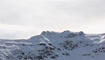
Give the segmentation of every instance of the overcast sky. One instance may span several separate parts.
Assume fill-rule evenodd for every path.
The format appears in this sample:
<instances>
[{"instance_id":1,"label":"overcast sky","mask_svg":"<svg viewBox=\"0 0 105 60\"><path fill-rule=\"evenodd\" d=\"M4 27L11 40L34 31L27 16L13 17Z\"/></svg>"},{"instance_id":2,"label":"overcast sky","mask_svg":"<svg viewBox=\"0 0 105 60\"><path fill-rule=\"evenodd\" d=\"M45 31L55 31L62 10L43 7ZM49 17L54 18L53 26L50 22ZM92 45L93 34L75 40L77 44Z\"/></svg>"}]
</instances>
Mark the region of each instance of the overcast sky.
<instances>
[{"instance_id":1,"label":"overcast sky","mask_svg":"<svg viewBox=\"0 0 105 60\"><path fill-rule=\"evenodd\" d=\"M42 33L40 32L44 30L57 31L69 30L74 31L84 31L86 33L105 33L105 27L104 29L105 23L105 0L0 0L0 38L10 38L14 39L15 38L26 38L32 35L36 35Z\"/></svg>"}]
</instances>

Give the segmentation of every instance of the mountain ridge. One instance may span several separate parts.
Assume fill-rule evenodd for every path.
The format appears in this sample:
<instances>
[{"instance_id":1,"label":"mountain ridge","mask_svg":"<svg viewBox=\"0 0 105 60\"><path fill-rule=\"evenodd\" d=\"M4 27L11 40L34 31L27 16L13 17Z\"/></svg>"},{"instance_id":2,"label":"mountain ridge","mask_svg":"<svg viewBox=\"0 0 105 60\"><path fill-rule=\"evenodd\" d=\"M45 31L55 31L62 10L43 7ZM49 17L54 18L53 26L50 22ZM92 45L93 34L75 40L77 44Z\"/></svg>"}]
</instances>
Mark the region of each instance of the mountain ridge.
<instances>
[{"instance_id":1,"label":"mountain ridge","mask_svg":"<svg viewBox=\"0 0 105 60\"><path fill-rule=\"evenodd\" d=\"M105 35L103 34L90 35L86 34L83 32L82 31L78 32L73 32L66 30L68 31L61 32L47 31L43 31L40 35L34 36L33 36L30 38L26 40L0 40L0 59L3 60L103 60L105 59L104 55L105 57Z\"/></svg>"}]
</instances>

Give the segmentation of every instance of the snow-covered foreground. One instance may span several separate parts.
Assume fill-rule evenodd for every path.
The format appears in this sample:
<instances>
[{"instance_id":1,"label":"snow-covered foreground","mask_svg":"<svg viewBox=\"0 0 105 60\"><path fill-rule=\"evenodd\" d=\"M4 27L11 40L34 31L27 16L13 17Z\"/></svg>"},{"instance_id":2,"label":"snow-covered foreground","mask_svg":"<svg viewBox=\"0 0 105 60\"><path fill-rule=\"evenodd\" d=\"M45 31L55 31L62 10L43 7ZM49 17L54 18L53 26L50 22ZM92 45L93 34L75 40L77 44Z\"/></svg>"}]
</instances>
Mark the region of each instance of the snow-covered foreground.
<instances>
[{"instance_id":1,"label":"snow-covered foreground","mask_svg":"<svg viewBox=\"0 0 105 60\"><path fill-rule=\"evenodd\" d=\"M60 33L56 32L53 32L45 31L40 34L41 35L34 36L29 39L25 40L0 40L0 60L104 60L105 58L105 34L101 34L93 35L84 34L83 32L75 32L65 31Z\"/></svg>"}]
</instances>

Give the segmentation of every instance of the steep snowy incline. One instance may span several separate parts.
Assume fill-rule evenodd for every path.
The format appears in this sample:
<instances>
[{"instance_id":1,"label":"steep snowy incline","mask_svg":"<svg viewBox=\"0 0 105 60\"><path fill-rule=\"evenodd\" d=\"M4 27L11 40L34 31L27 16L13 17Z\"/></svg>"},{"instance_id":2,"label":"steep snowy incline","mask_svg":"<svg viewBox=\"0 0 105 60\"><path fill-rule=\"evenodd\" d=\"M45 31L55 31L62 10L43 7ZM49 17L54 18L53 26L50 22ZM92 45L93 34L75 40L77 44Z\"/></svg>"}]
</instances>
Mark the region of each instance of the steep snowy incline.
<instances>
[{"instance_id":1,"label":"steep snowy incline","mask_svg":"<svg viewBox=\"0 0 105 60\"><path fill-rule=\"evenodd\" d=\"M67 31L61 32L57 32L43 31L40 35L34 36L26 40L0 40L0 60L103 60L105 59L104 55L105 57L105 34L85 34L85 33L81 31L82 32L75 32Z\"/></svg>"}]
</instances>

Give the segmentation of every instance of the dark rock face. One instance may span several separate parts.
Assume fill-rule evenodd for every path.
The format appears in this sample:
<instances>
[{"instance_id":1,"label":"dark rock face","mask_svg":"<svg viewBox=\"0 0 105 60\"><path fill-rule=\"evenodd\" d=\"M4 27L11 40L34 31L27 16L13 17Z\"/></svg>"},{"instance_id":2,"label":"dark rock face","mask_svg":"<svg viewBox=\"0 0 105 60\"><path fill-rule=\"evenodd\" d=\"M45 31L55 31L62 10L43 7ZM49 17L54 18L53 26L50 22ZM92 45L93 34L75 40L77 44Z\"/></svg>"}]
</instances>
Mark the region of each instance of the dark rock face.
<instances>
[{"instance_id":1,"label":"dark rock face","mask_svg":"<svg viewBox=\"0 0 105 60\"><path fill-rule=\"evenodd\" d=\"M101 48L98 48L92 52L96 53L105 53L105 47L99 47Z\"/></svg>"},{"instance_id":2,"label":"dark rock face","mask_svg":"<svg viewBox=\"0 0 105 60\"><path fill-rule=\"evenodd\" d=\"M64 48L68 50L72 50L78 47L77 43L75 43L72 41L67 40L62 43L59 44Z\"/></svg>"}]
</instances>

